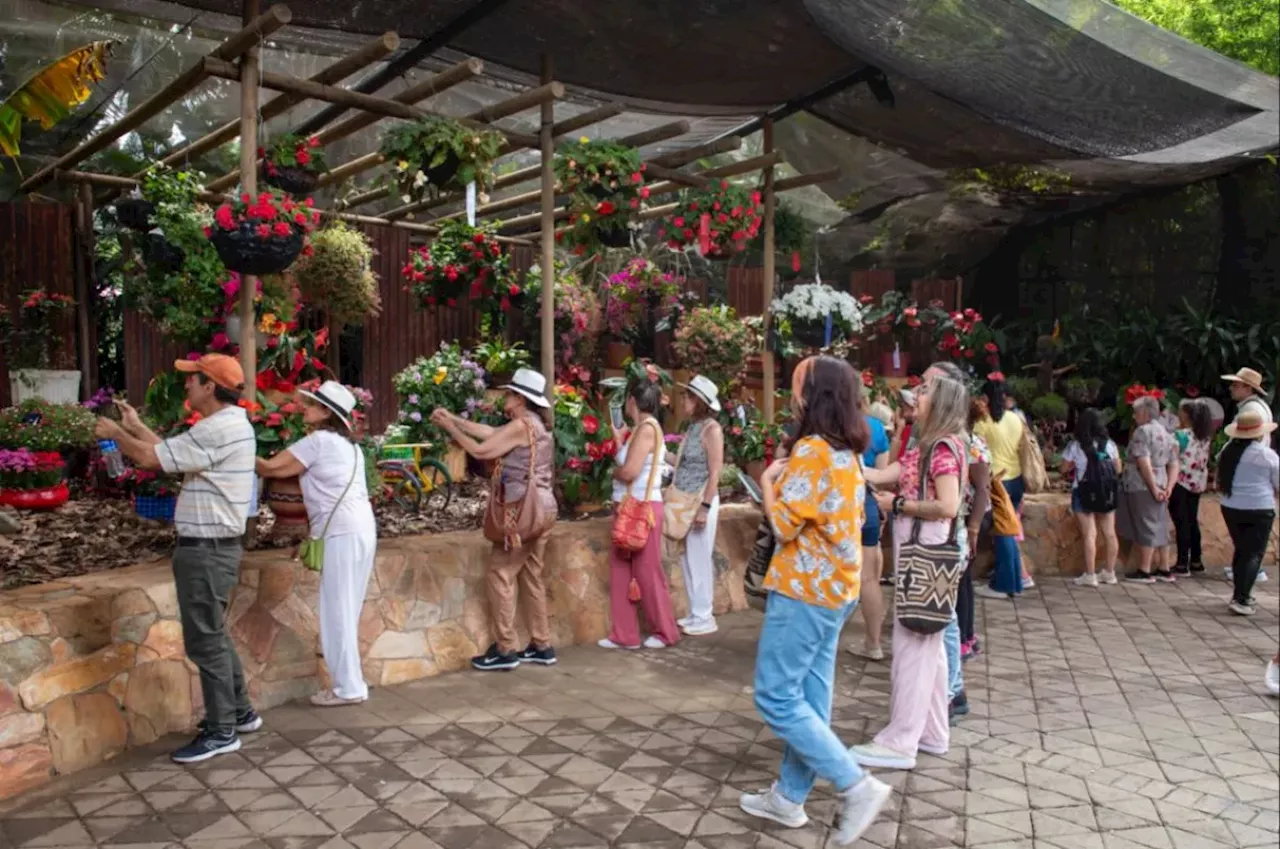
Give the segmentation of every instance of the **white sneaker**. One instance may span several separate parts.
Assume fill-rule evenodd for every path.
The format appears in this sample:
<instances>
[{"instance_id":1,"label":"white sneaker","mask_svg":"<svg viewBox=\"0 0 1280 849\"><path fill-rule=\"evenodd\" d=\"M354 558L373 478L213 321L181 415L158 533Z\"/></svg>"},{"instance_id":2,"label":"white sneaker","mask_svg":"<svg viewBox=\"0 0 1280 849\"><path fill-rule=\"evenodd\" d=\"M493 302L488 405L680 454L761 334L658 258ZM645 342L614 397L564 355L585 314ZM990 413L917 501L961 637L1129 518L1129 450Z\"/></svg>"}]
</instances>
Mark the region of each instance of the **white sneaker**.
<instances>
[{"instance_id":1,"label":"white sneaker","mask_svg":"<svg viewBox=\"0 0 1280 849\"><path fill-rule=\"evenodd\" d=\"M1116 585L1118 580L1114 569L1110 570L1100 570L1098 574L1100 579L1103 584L1112 585Z\"/></svg>"},{"instance_id":2,"label":"white sneaker","mask_svg":"<svg viewBox=\"0 0 1280 849\"><path fill-rule=\"evenodd\" d=\"M842 846L846 846L855 842L869 829L892 795L892 787L869 775L852 788L841 795L841 804L839 814L839 825L834 836L834 844Z\"/></svg>"},{"instance_id":3,"label":"white sneaker","mask_svg":"<svg viewBox=\"0 0 1280 849\"><path fill-rule=\"evenodd\" d=\"M1224 567L1224 574L1227 581L1233 581L1233 571L1232 567Z\"/></svg>"},{"instance_id":4,"label":"white sneaker","mask_svg":"<svg viewBox=\"0 0 1280 849\"><path fill-rule=\"evenodd\" d=\"M874 743L869 743L850 747L850 753L861 766L888 769L911 770L916 767L916 758Z\"/></svg>"},{"instance_id":5,"label":"white sneaker","mask_svg":"<svg viewBox=\"0 0 1280 849\"><path fill-rule=\"evenodd\" d=\"M1023 590L1034 588L1036 585L1034 580L1032 576L1028 575L1024 577L1023 584Z\"/></svg>"},{"instance_id":6,"label":"white sneaker","mask_svg":"<svg viewBox=\"0 0 1280 849\"><path fill-rule=\"evenodd\" d=\"M1260 569L1256 578L1257 583L1267 582L1269 579L1267 573L1264 569Z\"/></svg>"},{"instance_id":7,"label":"white sneaker","mask_svg":"<svg viewBox=\"0 0 1280 849\"><path fill-rule=\"evenodd\" d=\"M937 747L921 742L918 746L919 751L938 757L944 757L948 754L949 748L945 747Z\"/></svg>"},{"instance_id":8,"label":"white sneaker","mask_svg":"<svg viewBox=\"0 0 1280 849\"><path fill-rule=\"evenodd\" d=\"M714 619L704 621L692 620L681 625L681 629L686 635L693 636L701 636L713 634L718 631L718 625Z\"/></svg>"},{"instance_id":9,"label":"white sneaker","mask_svg":"<svg viewBox=\"0 0 1280 849\"><path fill-rule=\"evenodd\" d=\"M613 650L618 649L633 651L638 650L640 646L623 646L614 642L610 639L606 638L598 641L597 646L603 649Z\"/></svg>"},{"instance_id":10,"label":"white sneaker","mask_svg":"<svg viewBox=\"0 0 1280 849\"><path fill-rule=\"evenodd\" d=\"M662 649L667 647L666 643L658 637L651 635L644 640L641 647L648 649Z\"/></svg>"},{"instance_id":11,"label":"white sneaker","mask_svg":"<svg viewBox=\"0 0 1280 849\"><path fill-rule=\"evenodd\" d=\"M1074 586L1085 587L1099 587L1098 575L1094 573L1085 573L1076 577L1073 582Z\"/></svg>"},{"instance_id":12,"label":"white sneaker","mask_svg":"<svg viewBox=\"0 0 1280 849\"><path fill-rule=\"evenodd\" d=\"M885 658L885 653L882 646L869 647L864 644L860 648L852 646L847 647L847 651L855 656L874 661L883 661Z\"/></svg>"},{"instance_id":13,"label":"white sneaker","mask_svg":"<svg viewBox=\"0 0 1280 849\"><path fill-rule=\"evenodd\" d=\"M1006 601L1011 598L1008 594L999 592L993 589L987 584L978 583L974 587L974 595L989 599Z\"/></svg>"},{"instance_id":14,"label":"white sneaker","mask_svg":"<svg viewBox=\"0 0 1280 849\"><path fill-rule=\"evenodd\" d=\"M1266 687L1269 693L1274 696L1280 696L1280 666L1273 660L1268 663L1265 678Z\"/></svg>"},{"instance_id":15,"label":"white sneaker","mask_svg":"<svg viewBox=\"0 0 1280 849\"><path fill-rule=\"evenodd\" d=\"M692 624L696 621L695 617L691 616L687 616L689 617L684 617L677 620L677 625L682 629Z\"/></svg>"},{"instance_id":16,"label":"white sneaker","mask_svg":"<svg viewBox=\"0 0 1280 849\"><path fill-rule=\"evenodd\" d=\"M792 829L805 827L809 820L803 805L792 802L781 795L774 785L770 790L755 794L742 793L739 803L740 809L751 816L772 821Z\"/></svg>"}]
</instances>

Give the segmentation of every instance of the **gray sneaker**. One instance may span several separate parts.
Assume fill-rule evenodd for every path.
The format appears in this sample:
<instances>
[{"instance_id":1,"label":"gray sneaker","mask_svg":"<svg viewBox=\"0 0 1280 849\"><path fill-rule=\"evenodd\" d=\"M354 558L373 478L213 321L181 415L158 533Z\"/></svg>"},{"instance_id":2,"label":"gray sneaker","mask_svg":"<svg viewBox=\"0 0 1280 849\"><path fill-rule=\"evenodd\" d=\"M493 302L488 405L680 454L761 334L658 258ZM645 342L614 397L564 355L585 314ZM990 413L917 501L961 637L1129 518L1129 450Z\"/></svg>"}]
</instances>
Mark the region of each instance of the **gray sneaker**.
<instances>
[{"instance_id":1,"label":"gray sneaker","mask_svg":"<svg viewBox=\"0 0 1280 849\"><path fill-rule=\"evenodd\" d=\"M740 808L749 815L775 822L789 828L803 828L809 821L803 805L789 801L779 793L775 785L770 790L755 794L744 793L740 798Z\"/></svg>"},{"instance_id":2,"label":"gray sneaker","mask_svg":"<svg viewBox=\"0 0 1280 849\"><path fill-rule=\"evenodd\" d=\"M841 802L839 814L839 824L833 839L834 845L847 846L858 840L871 826L892 795L892 787L867 774L856 786L841 795Z\"/></svg>"}]
</instances>

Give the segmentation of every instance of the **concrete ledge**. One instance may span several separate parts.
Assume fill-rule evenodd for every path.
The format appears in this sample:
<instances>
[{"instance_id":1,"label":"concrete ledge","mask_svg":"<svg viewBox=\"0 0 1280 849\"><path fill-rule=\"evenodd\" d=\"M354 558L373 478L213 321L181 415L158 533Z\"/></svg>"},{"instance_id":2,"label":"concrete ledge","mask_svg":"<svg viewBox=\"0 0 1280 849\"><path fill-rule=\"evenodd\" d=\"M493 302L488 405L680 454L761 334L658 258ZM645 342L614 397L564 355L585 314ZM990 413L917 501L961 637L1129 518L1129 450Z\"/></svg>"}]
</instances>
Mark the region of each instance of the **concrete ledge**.
<instances>
[{"instance_id":1,"label":"concrete ledge","mask_svg":"<svg viewBox=\"0 0 1280 849\"><path fill-rule=\"evenodd\" d=\"M168 563L104 572L0 593L0 798L10 797L61 775L99 764L132 747L148 744L167 734L191 729L204 712L197 673L184 654L176 597ZM477 531L381 540L360 626L365 675L372 685L390 685L460 669L492 642L483 579L490 545ZM254 703L263 710L315 692L328 677L319 653L316 608L320 577L291 560L287 550L246 553L228 614L231 632L244 665ZM608 634L609 518L556 525L545 554L552 629L558 645L592 643ZM746 608L741 575L753 545L759 513L752 507L728 506L721 513L716 552L716 613ZM677 546L667 544L664 560L678 617L688 612Z\"/></svg>"}]
</instances>

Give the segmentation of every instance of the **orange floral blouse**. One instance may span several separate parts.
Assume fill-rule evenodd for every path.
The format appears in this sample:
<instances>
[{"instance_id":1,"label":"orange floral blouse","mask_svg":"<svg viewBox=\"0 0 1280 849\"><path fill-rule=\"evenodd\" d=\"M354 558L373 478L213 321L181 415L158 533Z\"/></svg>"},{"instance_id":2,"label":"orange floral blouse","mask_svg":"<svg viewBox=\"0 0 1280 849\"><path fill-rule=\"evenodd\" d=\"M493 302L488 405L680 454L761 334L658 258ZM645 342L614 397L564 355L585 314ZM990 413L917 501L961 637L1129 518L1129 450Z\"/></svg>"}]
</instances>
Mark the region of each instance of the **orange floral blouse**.
<instances>
[{"instance_id":1,"label":"orange floral blouse","mask_svg":"<svg viewBox=\"0 0 1280 849\"><path fill-rule=\"evenodd\" d=\"M818 606L837 609L857 599L860 591L861 533L865 515L865 481L859 458L851 450L836 450L820 437L807 437L797 442L775 487L776 501L771 516L777 546L763 588Z\"/></svg>"}]
</instances>

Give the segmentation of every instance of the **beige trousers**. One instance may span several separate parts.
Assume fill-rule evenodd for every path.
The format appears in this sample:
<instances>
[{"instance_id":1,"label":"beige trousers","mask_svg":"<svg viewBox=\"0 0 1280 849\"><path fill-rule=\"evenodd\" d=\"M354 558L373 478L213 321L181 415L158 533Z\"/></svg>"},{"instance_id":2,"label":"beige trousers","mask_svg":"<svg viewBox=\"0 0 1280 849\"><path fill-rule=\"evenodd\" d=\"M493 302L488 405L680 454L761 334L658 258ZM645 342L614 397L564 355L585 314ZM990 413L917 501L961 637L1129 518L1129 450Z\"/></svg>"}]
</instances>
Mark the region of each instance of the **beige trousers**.
<instances>
[{"instance_id":1,"label":"beige trousers","mask_svg":"<svg viewBox=\"0 0 1280 849\"><path fill-rule=\"evenodd\" d=\"M500 652L508 654L520 651L516 626L517 601L516 586L518 581L523 599L532 642L538 649L551 646L551 636L548 618L543 559L548 538L544 536L515 550L507 551L499 544L495 544L490 557L486 579L486 585L494 634Z\"/></svg>"}]
</instances>

